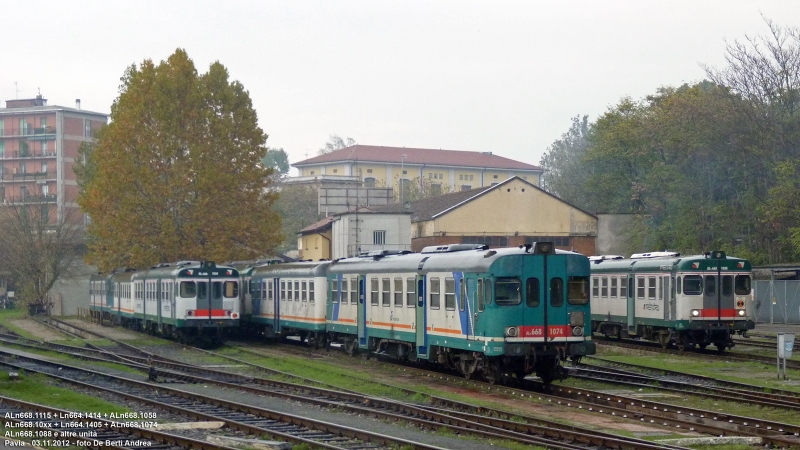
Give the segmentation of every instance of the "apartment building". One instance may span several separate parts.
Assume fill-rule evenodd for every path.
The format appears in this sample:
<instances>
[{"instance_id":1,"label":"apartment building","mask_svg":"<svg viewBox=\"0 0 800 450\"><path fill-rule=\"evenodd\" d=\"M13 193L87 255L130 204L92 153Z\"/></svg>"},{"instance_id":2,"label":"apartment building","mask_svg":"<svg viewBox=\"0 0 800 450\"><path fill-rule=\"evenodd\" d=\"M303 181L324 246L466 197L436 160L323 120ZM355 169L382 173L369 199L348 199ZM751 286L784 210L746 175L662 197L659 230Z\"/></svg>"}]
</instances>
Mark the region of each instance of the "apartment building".
<instances>
[{"instance_id":1,"label":"apartment building","mask_svg":"<svg viewBox=\"0 0 800 450\"><path fill-rule=\"evenodd\" d=\"M39 95L32 99L6 100L6 108L0 108L0 200L5 204L38 204L47 209L52 220L59 220L66 214L82 222L82 215L74 213L80 210L77 204L78 188L73 169L81 144L91 140L94 135L108 120L108 114L80 110L80 100L76 100L75 108L47 105L47 100Z\"/></svg>"},{"instance_id":2,"label":"apartment building","mask_svg":"<svg viewBox=\"0 0 800 450\"><path fill-rule=\"evenodd\" d=\"M507 158L488 152L482 152L360 145L355 145L292 164L299 172L299 177L310 178L325 176L328 181L340 177L345 180L357 177L365 187L380 187L393 188L398 200L407 199L414 190L426 190L429 195L463 191L495 185L516 176L538 187L543 170L539 167Z\"/></svg>"}]
</instances>

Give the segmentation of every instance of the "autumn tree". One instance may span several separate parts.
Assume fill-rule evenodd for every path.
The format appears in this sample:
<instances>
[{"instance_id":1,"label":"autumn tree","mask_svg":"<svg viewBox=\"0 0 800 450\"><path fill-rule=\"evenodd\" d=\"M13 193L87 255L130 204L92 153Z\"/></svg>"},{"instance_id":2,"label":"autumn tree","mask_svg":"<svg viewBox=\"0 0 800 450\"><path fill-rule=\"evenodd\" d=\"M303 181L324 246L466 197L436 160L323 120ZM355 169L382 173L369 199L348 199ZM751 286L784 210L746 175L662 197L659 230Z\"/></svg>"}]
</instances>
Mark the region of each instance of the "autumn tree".
<instances>
[{"instance_id":1,"label":"autumn tree","mask_svg":"<svg viewBox=\"0 0 800 450\"><path fill-rule=\"evenodd\" d=\"M266 255L280 240L280 217L271 209L277 195L269 188L272 168L262 166L261 159L266 153L266 135L260 128L248 93L238 81L230 81L227 69L218 62L211 64L207 73L199 75L186 51L179 49L166 60L156 65L151 59L129 67L123 76L119 96L111 106L111 124L99 132L96 143L86 151L76 170L81 191L78 202L90 218L87 261L106 271L120 266L143 267L162 262L187 259L238 260Z\"/></svg>"},{"instance_id":2,"label":"autumn tree","mask_svg":"<svg viewBox=\"0 0 800 450\"><path fill-rule=\"evenodd\" d=\"M588 208L584 183L592 171L591 167L584 159L588 145L589 126L588 115L583 117L577 116L572 119L572 124L569 130L563 134L561 138L552 143L540 160L540 165L544 170L541 187L545 190L574 205L583 208Z\"/></svg>"},{"instance_id":3,"label":"autumn tree","mask_svg":"<svg viewBox=\"0 0 800 450\"><path fill-rule=\"evenodd\" d=\"M0 226L4 230L0 237L0 251L3 269L10 273L16 287L15 292L17 305L27 308L29 313L33 315L47 311L50 304L48 292L58 280L72 275L73 264L80 256L84 242L83 226L78 225L81 221L73 215L80 213L74 208L65 209L60 216L46 203L9 203L0 207Z\"/></svg>"}]
</instances>

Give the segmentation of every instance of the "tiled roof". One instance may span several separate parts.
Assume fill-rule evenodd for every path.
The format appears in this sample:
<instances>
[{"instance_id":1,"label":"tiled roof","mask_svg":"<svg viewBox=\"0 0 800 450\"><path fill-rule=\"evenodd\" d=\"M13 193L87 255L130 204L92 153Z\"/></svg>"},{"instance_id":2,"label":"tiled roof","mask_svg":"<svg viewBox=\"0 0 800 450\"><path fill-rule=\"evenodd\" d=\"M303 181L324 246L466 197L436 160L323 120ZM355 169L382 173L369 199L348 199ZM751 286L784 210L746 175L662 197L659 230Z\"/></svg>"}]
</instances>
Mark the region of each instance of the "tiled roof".
<instances>
[{"instance_id":1,"label":"tiled roof","mask_svg":"<svg viewBox=\"0 0 800 450\"><path fill-rule=\"evenodd\" d=\"M356 145L295 163L291 166L298 167L339 162L370 162L399 164L402 162L408 165L424 165L467 167L518 170L543 171L540 167L510 159L487 152L481 152L393 147L362 145Z\"/></svg>"},{"instance_id":2,"label":"tiled roof","mask_svg":"<svg viewBox=\"0 0 800 450\"><path fill-rule=\"evenodd\" d=\"M334 218L333 216L327 216L319 221L304 228L298 233L303 234L308 234L319 231L323 231L329 227Z\"/></svg>"}]
</instances>

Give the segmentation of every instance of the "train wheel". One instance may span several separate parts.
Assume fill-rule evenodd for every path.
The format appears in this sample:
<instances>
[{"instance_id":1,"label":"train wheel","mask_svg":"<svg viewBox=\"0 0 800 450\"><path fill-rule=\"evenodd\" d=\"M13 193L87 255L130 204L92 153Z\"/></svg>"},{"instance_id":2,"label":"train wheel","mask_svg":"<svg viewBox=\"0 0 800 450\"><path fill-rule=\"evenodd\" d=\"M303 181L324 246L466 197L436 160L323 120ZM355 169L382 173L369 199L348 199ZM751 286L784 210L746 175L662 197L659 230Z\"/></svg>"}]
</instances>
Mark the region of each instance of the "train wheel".
<instances>
[{"instance_id":1,"label":"train wheel","mask_svg":"<svg viewBox=\"0 0 800 450\"><path fill-rule=\"evenodd\" d=\"M717 350L718 353L723 353L726 348L726 345L723 343L716 343L715 346Z\"/></svg>"},{"instance_id":2,"label":"train wheel","mask_svg":"<svg viewBox=\"0 0 800 450\"><path fill-rule=\"evenodd\" d=\"M496 384L501 378L501 374L499 368L496 363L492 361L487 364L484 368L483 375L487 382L491 385Z\"/></svg>"},{"instance_id":3,"label":"train wheel","mask_svg":"<svg viewBox=\"0 0 800 450\"><path fill-rule=\"evenodd\" d=\"M659 342L663 349L667 349L669 347L671 339L670 338L669 334L664 333L660 333L658 337Z\"/></svg>"},{"instance_id":4,"label":"train wheel","mask_svg":"<svg viewBox=\"0 0 800 450\"><path fill-rule=\"evenodd\" d=\"M356 356L357 352L358 352L358 348L356 340L352 338L350 338L345 340L344 347L345 353L350 356Z\"/></svg>"}]
</instances>

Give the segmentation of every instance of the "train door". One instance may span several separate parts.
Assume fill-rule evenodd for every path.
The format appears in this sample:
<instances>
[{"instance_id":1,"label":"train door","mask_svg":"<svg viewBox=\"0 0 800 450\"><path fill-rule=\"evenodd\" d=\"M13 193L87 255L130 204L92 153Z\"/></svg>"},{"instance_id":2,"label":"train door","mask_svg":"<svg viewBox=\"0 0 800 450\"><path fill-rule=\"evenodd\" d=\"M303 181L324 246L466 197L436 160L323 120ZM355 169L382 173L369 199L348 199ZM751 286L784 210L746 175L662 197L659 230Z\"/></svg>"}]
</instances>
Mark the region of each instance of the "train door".
<instances>
[{"instance_id":1,"label":"train door","mask_svg":"<svg viewBox=\"0 0 800 450\"><path fill-rule=\"evenodd\" d=\"M271 288L274 314L273 321L273 327L274 333L281 333L280 317L281 319L281 292L279 288L280 286L280 281L277 277L272 279L268 279L264 282L271 284Z\"/></svg>"},{"instance_id":2,"label":"train door","mask_svg":"<svg viewBox=\"0 0 800 450\"><path fill-rule=\"evenodd\" d=\"M635 285L635 276L631 274L632 275L628 275L627 282L628 286L627 293L627 324L629 333L635 333L636 330L635 325L635 298L636 294Z\"/></svg>"},{"instance_id":3,"label":"train door","mask_svg":"<svg viewBox=\"0 0 800 450\"><path fill-rule=\"evenodd\" d=\"M221 312L224 317L223 292L223 286L224 282L220 280L214 280L209 277L209 284L210 288L209 297L209 318L213 317L215 311Z\"/></svg>"},{"instance_id":4,"label":"train door","mask_svg":"<svg viewBox=\"0 0 800 450\"><path fill-rule=\"evenodd\" d=\"M549 286L547 279L548 270L547 263L556 260L545 255L522 258L524 279L519 281L525 286L522 304L521 336L527 338L539 338L547 340L548 335L549 309L549 298L547 286ZM497 280L495 296L497 298L501 282ZM533 326L530 324L542 324Z\"/></svg>"},{"instance_id":5,"label":"train door","mask_svg":"<svg viewBox=\"0 0 800 450\"><path fill-rule=\"evenodd\" d=\"M546 332L545 338L546 342L566 339L569 335L569 314L566 300L568 277L567 258L543 255L542 277L547 283L546 287L547 295L543 301L544 309L544 324ZM534 310L528 310L528 315L533 314Z\"/></svg>"},{"instance_id":6,"label":"train door","mask_svg":"<svg viewBox=\"0 0 800 450\"><path fill-rule=\"evenodd\" d=\"M670 320L670 305L671 301L670 288L670 276L661 276L661 288L664 311L663 314L663 318L666 320Z\"/></svg>"},{"instance_id":7,"label":"train door","mask_svg":"<svg viewBox=\"0 0 800 450\"><path fill-rule=\"evenodd\" d=\"M162 298L164 291L164 280L158 279L155 284L156 294L156 307L157 315L156 319L157 327L160 331L162 324L162 318L163 314L162 307Z\"/></svg>"},{"instance_id":8,"label":"train door","mask_svg":"<svg viewBox=\"0 0 800 450\"><path fill-rule=\"evenodd\" d=\"M357 315L358 337L359 348L367 348L368 340L366 322L366 307L365 303L366 293L366 277L362 275L358 275L358 296Z\"/></svg>"},{"instance_id":9,"label":"train door","mask_svg":"<svg viewBox=\"0 0 800 450\"><path fill-rule=\"evenodd\" d=\"M208 289L209 291L208 280L197 279L197 284L196 309L198 311L197 314L207 314L209 319L211 318L211 310Z\"/></svg>"},{"instance_id":10,"label":"train door","mask_svg":"<svg viewBox=\"0 0 800 450\"><path fill-rule=\"evenodd\" d=\"M269 280L265 278L252 279L252 277L248 283L248 288L250 301L250 305L247 305L246 299L244 303L246 313L250 313L251 317L256 318L261 315L262 305L266 300L266 287ZM245 294L245 299L247 298L247 294Z\"/></svg>"},{"instance_id":11,"label":"train door","mask_svg":"<svg viewBox=\"0 0 800 450\"><path fill-rule=\"evenodd\" d=\"M473 278L469 278L463 277L461 280L459 303L459 313L461 314L462 324L466 323L467 328L466 329L467 340L475 340L475 323L477 319L475 300L476 296L475 294L476 290L475 286L476 280Z\"/></svg>"},{"instance_id":12,"label":"train door","mask_svg":"<svg viewBox=\"0 0 800 450\"><path fill-rule=\"evenodd\" d=\"M427 341L427 309L425 300L427 297L425 290L425 277L422 275L417 275L415 280L416 284L417 301L416 302L416 348L418 358L428 359L429 353Z\"/></svg>"}]
</instances>

